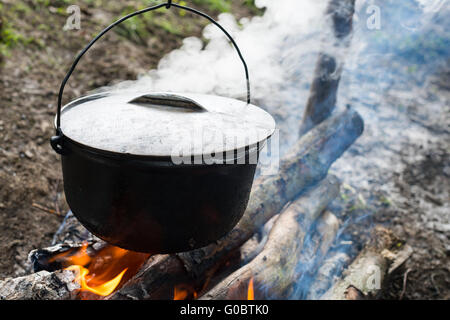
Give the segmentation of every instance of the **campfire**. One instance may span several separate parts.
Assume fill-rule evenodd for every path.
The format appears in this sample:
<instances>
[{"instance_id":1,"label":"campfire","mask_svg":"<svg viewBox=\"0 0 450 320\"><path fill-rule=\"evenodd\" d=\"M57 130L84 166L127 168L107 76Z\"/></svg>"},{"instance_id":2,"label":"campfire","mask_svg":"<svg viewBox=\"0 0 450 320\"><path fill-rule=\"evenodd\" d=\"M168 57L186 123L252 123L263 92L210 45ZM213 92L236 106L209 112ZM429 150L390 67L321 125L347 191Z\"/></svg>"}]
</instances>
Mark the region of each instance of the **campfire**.
<instances>
[{"instance_id":1,"label":"campfire","mask_svg":"<svg viewBox=\"0 0 450 320\"><path fill-rule=\"evenodd\" d=\"M151 255L129 251L114 247L93 236L69 213L54 239L60 242L49 248L34 250L29 257L36 273L23 277L8 280L0 284L0 295L4 298L77 299L240 299L244 300L286 298L292 294L299 279L309 273L318 274L307 287L310 297L332 299L365 298L375 294L380 290L384 279L408 257L410 249L383 227L376 228L371 241L347 267L343 277L337 281L326 274L340 263L339 256L328 254L339 231L342 217L338 218L326 208L340 193L340 183L338 178L327 173L329 168L363 131L363 122L355 111L347 110L324 121L305 134L287 156L282 159L279 174L274 176L262 176L254 183L248 207L242 219L232 231L218 242L206 247L183 253L163 255ZM305 270L299 270L299 266L308 266ZM17 290L25 285L28 290Z\"/></svg>"},{"instance_id":2,"label":"campfire","mask_svg":"<svg viewBox=\"0 0 450 320\"><path fill-rule=\"evenodd\" d=\"M311 90L302 121L298 126L300 137L293 147L281 159L278 173L274 175L262 175L254 182L246 211L237 225L221 239L205 247L189 251L170 254L151 254L135 252L115 247L94 236L82 226L72 213L68 213L55 236L55 243L50 247L32 251L28 256L34 272L29 275L0 282L0 299L103 299L108 300L131 299L135 300L152 299L192 300L233 299L245 300L302 298L317 299L370 299L380 293L386 280L411 255L411 248L389 230L379 226L374 227L370 237L354 255L339 251L336 244L348 218L341 212L332 211L331 204L341 195L342 184L339 178L329 172L330 166L345 153L364 131L364 123L360 115L350 107L341 112L334 112L342 63L327 55L325 51L319 55ZM333 39L325 41L346 51L351 36L354 1L339 1L331 0L327 13L331 20Z\"/></svg>"}]
</instances>

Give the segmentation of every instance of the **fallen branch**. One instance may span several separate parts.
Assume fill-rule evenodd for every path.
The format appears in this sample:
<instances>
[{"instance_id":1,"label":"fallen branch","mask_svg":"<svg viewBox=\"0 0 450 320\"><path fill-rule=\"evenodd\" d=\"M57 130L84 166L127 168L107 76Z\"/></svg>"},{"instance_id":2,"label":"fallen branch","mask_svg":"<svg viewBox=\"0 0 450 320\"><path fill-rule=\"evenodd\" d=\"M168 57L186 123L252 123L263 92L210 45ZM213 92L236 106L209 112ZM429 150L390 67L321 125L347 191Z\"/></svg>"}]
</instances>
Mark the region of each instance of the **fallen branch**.
<instances>
[{"instance_id":1,"label":"fallen branch","mask_svg":"<svg viewBox=\"0 0 450 320\"><path fill-rule=\"evenodd\" d=\"M64 215L62 215L56 210L51 209L43 206L37 203L32 203L32 207L33 207L47 213L60 217L64 217Z\"/></svg>"},{"instance_id":2,"label":"fallen branch","mask_svg":"<svg viewBox=\"0 0 450 320\"><path fill-rule=\"evenodd\" d=\"M203 296L202 299L244 299L247 295L247 286L252 278L255 288L255 298L259 299L266 298L283 298L297 277L296 268L300 260L305 237L311 226L320 214L339 193L339 183L335 177L329 177L308 193L302 196L292 203L285 211L281 213L270 233L267 243L261 253L253 260L232 274ZM324 222L336 225L334 235L337 231L337 220L334 216L333 224L330 222L331 218L326 215Z\"/></svg>"},{"instance_id":3,"label":"fallen branch","mask_svg":"<svg viewBox=\"0 0 450 320\"><path fill-rule=\"evenodd\" d=\"M287 203L312 186L323 179L326 175L330 166L361 134L363 130L363 122L360 116L353 110L349 109L323 122L301 138L288 155L281 160L279 174L275 176L262 176L253 189L250 198L248 207L243 217L236 227L227 235L216 243L200 249L176 255L158 255L151 257L139 273L115 293L111 295L108 299L167 299L172 297L174 286L184 282L194 288L202 288L218 267L222 264L244 243L272 217L280 212Z\"/></svg>"},{"instance_id":4,"label":"fallen branch","mask_svg":"<svg viewBox=\"0 0 450 320\"><path fill-rule=\"evenodd\" d=\"M372 240L361 252L354 261L344 273L344 278L339 281L330 288L321 298L327 300L346 300L369 299L375 298L380 292L387 277L391 273L406 261L412 252L412 247L405 245L388 230L382 227L377 226L374 231L374 235Z\"/></svg>"},{"instance_id":5,"label":"fallen branch","mask_svg":"<svg viewBox=\"0 0 450 320\"><path fill-rule=\"evenodd\" d=\"M302 135L321 122L330 116L335 107L337 98L337 93L343 67L345 54L350 42L352 29L355 0L330 0L327 10L327 15L332 26L330 34L323 40L322 51L319 55L316 66L309 96L303 116L300 128L300 135Z\"/></svg>"}]
</instances>

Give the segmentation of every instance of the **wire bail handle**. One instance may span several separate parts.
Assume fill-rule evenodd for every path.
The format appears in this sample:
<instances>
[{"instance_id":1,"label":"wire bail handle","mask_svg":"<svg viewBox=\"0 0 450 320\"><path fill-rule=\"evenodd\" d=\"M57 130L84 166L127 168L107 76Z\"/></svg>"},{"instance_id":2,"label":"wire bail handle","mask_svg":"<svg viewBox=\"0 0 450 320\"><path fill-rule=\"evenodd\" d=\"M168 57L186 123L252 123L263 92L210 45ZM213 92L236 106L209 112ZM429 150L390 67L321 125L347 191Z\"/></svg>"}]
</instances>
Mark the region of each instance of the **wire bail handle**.
<instances>
[{"instance_id":1,"label":"wire bail handle","mask_svg":"<svg viewBox=\"0 0 450 320\"><path fill-rule=\"evenodd\" d=\"M58 104L56 124L57 135L62 135L60 128L60 124L62 103L62 99L65 86L75 69L81 59L90 48L102 37L113 28L125 21L135 16L151 11L164 7L168 8L174 7L194 13L203 17L218 27L227 37L237 52L245 70L247 90L247 103L250 104L251 100L249 73L246 62L238 46L235 41L227 31L217 22L212 18L206 14L193 8L172 3L172 0L168 0L168 2L153 6L129 14L116 21L103 30L83 49L80 52L76 57L72 65L61 84L58 96Z\"/></svg>"},{"instance_id":2,"label":"wire bail handle","mask_svg":"<svg viewBox=\"0 0 450 320\"><path fill-rule=\"evenodd\" d=\"M250 84L248 67L238 46L231 36L221 25L208 15L202 12L192 8L174 3L172 3L172 0L168 0L167 2L140 10L129 14L116 21L103 30L93 39L89 43L76 57L72 65L61 84L58 96L58 105L56 121L56 135L52 137L50 142L52 147L57 153L62 154L64 153L63 146L64 136L61 129L61 119L62 99L65 86L79 62L84 55L95 43L109 31L116 26L129 19L135 16L164 7L167 9L174 7L194 13L203 17L218 27L227 37L237 52L245 70L247 93L247 103L250 104L251 100Z\"/></svg>"}]
</instances>

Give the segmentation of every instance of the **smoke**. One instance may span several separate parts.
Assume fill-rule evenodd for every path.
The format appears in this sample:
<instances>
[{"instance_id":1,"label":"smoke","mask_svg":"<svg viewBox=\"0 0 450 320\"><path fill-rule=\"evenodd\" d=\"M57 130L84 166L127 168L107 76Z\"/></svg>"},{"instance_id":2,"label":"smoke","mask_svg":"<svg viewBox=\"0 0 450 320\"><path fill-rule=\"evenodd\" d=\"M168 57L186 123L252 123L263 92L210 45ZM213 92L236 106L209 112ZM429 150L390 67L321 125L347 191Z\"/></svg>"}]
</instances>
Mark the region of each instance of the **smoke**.
<instances>
[{"instance_id":1,"label":"smoke","mask_svg":"<svg viewBox=\"0 0 450 320\"><path fill-rule=\"evenodd\" d=\"M231 14L221 14L218 20L231 34L239 45L249 66L254 101L276 93L278 88L295 68L286 69L290 64L286 58L294 54L298 56L303 52L310 50L309 46L301 46L295 50L292 46L286 47L286 39L295 36L311 34L313 30L317 32L320 28L321 14L323 5L327 1L301 1L289 0L277 1L259 0L255 3L260 7L266 7L264 17L244 18L237 22ZM206 93L213 93L226 96L237 97L245 97L245 85L244 70L236 53L223 34L215 25L209 25L204 29L203 36L208 42L205 48L199 38L191 37L184 40L181 48L173 51L160 61L157 70L153 70L142 76L137 81L121 83L115 88L122 90L133 90L140 89L149 90ZM314 39L303 39L313 43L318 41Z\"/></svg>"},{"instance_id":2,"label":"smoke","mask_svg":"<svg viewBox=\"0 0 450 320\"><path fill-rule=\"evenodd\" d=\"M327 0L257 0L256 5L267 9L262 17L245 18L238 22L229 14L219 15L219 21L232 35L240 47L249 67L253 102L273 115L280 130L280 155L286 152L298 138L299 125L308 96L318 52L325 50L332 52L341 63L345 62L338 94L338 109L350 104L363 116L365 123L365 133L349 151L332 166L332 171L354 189L369 193L374 185L389 191L393 173L402 169L398 156L406 146L424 145L436 138L419 124L411 121L408 109L396 104L392 96L412 97L408 100L418 99L419 103L426 104L423 89L427 84L428 77L445 64L450 56L449 35L449 3L445 0L357 0L352 43L347 52L326 48L323 40L329 36L330 29L324 16ZM138 80L121 83L107 89L121 91L161 91L207 93L245 99L246 89L244 70L236 53L224 36L213 24L205 28L203 35L207 42L205 47L202 40L193 37L185 39L181 48L175 50L163 58L156 69L140 76ZM302 283L297 284L299 295L291 298L305 297L309 285L313 279L302 279ZM439 118L447 111L439 109L440 104L429 105L432 114ZM333 251L349 253L350 249L339 246L339 239ZM340 239L350 239L343 228ZM306 264L307 272L314 274Z\"/></svg>"},{"instance_id":3,"label":"smoke","mask_svg":"<svg viewBox=\"0 0 450 320\"><path fill-rule=\"evenodd\" d=\"M218 20L233 37L239 46L249 67L252 96L252 102L272 114L281 125L281 154L299 137L288 128L297 127L301 117L303 105L306 100L317 53L319 49L320 39L324 35L319 32L325 29L323 15L327 1L308 1L286 0L279 1L257 0L256 5L266 10L262 17L244 18L238 22L231 14L221 14ZM201 39L193 37L184 39L182 47L169 53L160 61L158 68L140 76L138 80L123 82L107 90L130 91L162 91L204 93L221 95L245 100L246 88L244 69L237 54L224 35L215 25L209 25L204 29L203 36L207 41L205 48Z\"/></svg>"}]
</instances>

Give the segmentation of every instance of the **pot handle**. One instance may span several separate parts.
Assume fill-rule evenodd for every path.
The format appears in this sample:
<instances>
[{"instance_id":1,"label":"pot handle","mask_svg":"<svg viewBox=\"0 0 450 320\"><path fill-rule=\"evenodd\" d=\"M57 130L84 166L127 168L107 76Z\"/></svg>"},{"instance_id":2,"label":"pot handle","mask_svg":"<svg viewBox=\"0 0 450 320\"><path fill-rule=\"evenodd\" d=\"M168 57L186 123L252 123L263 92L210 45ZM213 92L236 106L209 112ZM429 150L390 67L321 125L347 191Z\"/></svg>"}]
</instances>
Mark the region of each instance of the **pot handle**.
<instances>
[{"instance_id":1,"label":"pot handle","mask_svg":"<svg viewBox=\"0 0 450 320\"><path fill-rule=\"evenodd\" d=\"M240 59L243 64L245 71L247 90L247 102L249 105L251 101L250 90L249 72L247 65L239 48L235 41L231 36L221 25L208 15L202 12L192 8L174 3L172 3L172 0L168 0L167 2L140 10L129 14L116 21L103 30L92 40L89 43L76 57L72 65L61 84L58 96L58 104L56 124L56 135L51 138L51 145L56 152L63 155L63 135L60 124L61 120L62 97L63 95L65 86L84 54L105 34L114 27L135 16L164 7L169 10L171 6L188 11L201 16L205 18L218 27L227 37L233 45L238 54Z\"/></svg>"}]
</instances>

